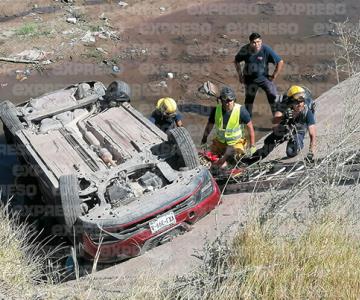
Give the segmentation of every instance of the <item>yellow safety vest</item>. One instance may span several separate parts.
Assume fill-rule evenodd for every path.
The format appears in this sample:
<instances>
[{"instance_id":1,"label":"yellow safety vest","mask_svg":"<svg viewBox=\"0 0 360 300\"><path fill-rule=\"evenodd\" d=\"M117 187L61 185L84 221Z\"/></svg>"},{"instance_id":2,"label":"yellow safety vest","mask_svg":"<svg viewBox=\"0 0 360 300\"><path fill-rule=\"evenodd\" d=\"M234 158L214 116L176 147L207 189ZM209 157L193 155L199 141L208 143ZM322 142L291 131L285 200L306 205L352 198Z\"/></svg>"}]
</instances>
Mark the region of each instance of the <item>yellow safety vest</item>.
<instances>
[{"instance_id":1,"label":"yellow safety vest","mask_svg":"<svg viewBox=\"0 0 360 300\"><path fill-rule=\"evenodd\" d=\"M244 137L243 127L241 123L240 116L240 111L241 105L236 103L235 103L234 107L232 111L225 130L223 127L223 122L222 105L218 104L216 107L215 116L216 136L217 140L223 143L230 145L235 145L238 141Z\"/></svg>"}]
</instances>

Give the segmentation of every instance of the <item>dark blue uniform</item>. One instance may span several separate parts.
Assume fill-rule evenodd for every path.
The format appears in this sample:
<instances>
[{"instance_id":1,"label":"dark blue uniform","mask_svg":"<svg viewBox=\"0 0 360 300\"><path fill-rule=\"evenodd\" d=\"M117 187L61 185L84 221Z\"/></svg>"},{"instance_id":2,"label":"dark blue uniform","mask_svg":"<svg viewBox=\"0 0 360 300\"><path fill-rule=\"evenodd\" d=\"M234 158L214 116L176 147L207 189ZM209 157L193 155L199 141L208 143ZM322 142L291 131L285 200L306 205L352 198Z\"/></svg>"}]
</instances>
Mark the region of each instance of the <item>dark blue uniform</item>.
<instances>
[{"instance_id":1,"label":"dark blue uniform","mask_svg":"<svg viewBox=\"0 0 360 300\"><path fill-rule=\"evenodd\" d=\"M250 44L247 44L240 49L235 58L236 63L245 62L243 72L245 83L245 105L251 117L253 104L258 88L262 88L265 92L273 114L275 111L274 104L277 94L276 86L272 81L268 79L269 73L269 69L268 67L269 63L277 64L281 61L281 57L276 54L269 46L263 44L260 50L255 53L251 52Z\"/></svg>"}]
</instances>

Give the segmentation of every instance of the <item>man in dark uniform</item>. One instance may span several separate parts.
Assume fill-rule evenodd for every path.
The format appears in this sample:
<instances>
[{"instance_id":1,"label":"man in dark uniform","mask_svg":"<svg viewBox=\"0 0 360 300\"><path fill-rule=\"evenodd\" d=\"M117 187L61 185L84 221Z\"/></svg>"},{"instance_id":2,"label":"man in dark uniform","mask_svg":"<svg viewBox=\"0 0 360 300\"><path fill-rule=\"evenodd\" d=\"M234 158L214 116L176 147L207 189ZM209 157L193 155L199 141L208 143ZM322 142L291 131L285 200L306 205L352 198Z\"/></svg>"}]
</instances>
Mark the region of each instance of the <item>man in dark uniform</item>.
<instances>
[{"instance_id":1,"label":"man in dark uniform","mask_svg":"<svg viewBox=\"0 0 360 300\"><path fill-rule=\"evenodd\" d=\"M269 46L262 44L262 40L260 34L256 33L252 33L249 37L249 43L242 47L238 53L236 54L234 63L238 74L240 83L245 84L245 106L252 117L252 112L253 104L257 91L259 87L265 91L272 112L274 115L275 109L274 105L277 94L276 86L275 86L274 81L278 76L283 66L284 62ZM275 69L273 74L269 75L268 63L271 63L275 65ZM245 62L243 70L241 68L241 62Z\"/></svg>"}]
</instances>

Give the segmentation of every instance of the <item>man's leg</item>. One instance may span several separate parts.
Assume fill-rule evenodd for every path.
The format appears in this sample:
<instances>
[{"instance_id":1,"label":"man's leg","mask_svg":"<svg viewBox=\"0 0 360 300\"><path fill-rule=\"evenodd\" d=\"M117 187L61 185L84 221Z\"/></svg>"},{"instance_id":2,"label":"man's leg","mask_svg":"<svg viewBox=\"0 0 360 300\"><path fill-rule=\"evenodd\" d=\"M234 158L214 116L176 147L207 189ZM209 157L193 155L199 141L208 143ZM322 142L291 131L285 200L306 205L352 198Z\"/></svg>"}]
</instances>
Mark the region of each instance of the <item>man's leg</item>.
<instances>
[{"instance_id":1,"label":"man's leg","mask_svg":"<svg viewBox=\"0 0 360 300\"><path fill-rule=\"evenodd\" d=\"M267 96L267 99L271 109L273 116L275 112L275 102L277 95L277 90L276 86L274 82L267 79L264 80L264 81L259 84L259 85L265 92Z\"/></svg>"},{"instance_id":2,"label":"man's leg","mask_svg":"<svg viewBox=\"0 0 360 300\"><path fill-rule=\"evenodd\" d=\"M252 164L264 158L270 154L276 146L277 146L282 143L286 140L288 131L285 127L278 125L280 126L265 138L263 147L259 149L253 154L251 158L247 159L245 162L249 164Z\"/></svg>"},{"instance_id":3,"label":"man's leg","mask_svg":"<svg viewBox=\"0 0 360 300\"><path fill-rule=\"evenodd\" d=\"M253 105L258 88L258 85L254 83L247 83L245 86L245 106L249 113L252 118L252 113Z\"/></svg>"},{"instance_id":4,"label":"man's leg","mask_svg":"<svg viewBox=\"0 0 360 300\"><path fill-rule=\"evenodd\" d=\"M261 159L266 157L267 156L272 152L274 148L283 142L284 142L283 137L278 135L274 132L273 132L265 138L263 147L256 151L254 155L257 154L261 157Z\"/></svg>"},{"instance_id":5,"label":"man's leg","mask_svg":"<svg viewBox=\"0 0 360 300\"><path fill-rule=\"evenodd\" d=\"M234 147L234 157L233 157L235 162L241 159L246 153L247 141L244 137L244 139L240 139L233 147Z\"/></svg>"},{"instance_id":6,"label":"man's leg","mask_svg":"<svg viewBox=\"0 0 360 300\"><path fill-rule=\"evenodd\" d=\"M304 146L304 142L305 132L298 132L294 134L293 134L292 138L289 141L287 145L286 151L287 157L294 157L302 150Z\"/></svg>"},{"instance_id":7,"label":"man's leg","mask_svg":"<svg viewBox=\"0 0 360 300\"><path fill-rule=\"evenodd\" d=\"M256 151L251 157L245 157L241 160L245 163L249 165L253 164L269 155L272 150L279 144L283 142L283 140L278 138L277 135L273 132L270 134L265 138L263 147L257 150Z\"/></svg>"}]
</instances>

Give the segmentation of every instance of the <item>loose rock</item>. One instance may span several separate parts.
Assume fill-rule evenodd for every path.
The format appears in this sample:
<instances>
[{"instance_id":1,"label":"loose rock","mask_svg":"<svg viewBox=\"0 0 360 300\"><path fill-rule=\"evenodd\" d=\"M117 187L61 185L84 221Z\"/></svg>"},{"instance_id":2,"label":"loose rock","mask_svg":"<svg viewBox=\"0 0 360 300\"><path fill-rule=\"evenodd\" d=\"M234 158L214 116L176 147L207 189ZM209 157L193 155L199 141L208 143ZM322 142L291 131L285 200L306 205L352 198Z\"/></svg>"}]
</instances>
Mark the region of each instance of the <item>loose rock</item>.
<instances>
[{"instance_id":1,"label":"loose rock","mask_svg":"<svg viewBox=\"0 0 360 300\"><path fill-rule=\"evenodd\" d=\"M81 39L81 41L87 44L94 43L96 42L96 40L94 36L93 37L92 32L88 31Z\"/></svg>"},{"instance_id":2,"label":"loose rock","mask_svg":"<svg viewBox=\"0 0 360 300\"><path fill-rule=\"evenodd\" d=\"M104 54L108 54L108 52L102 48L98 47L97 49L96 47L96 50Z\"/></svg>"},{"instance_id":3,"label":"loose rock","mask_svg":"<svg viewBox=\"0 0 360 300\"><path fill-rule=\"evenodd\" d=\"M100 19L105 21L109 19L105 16L105 13L103 13L99 16L99 20Z\"/></svg>"},{"instance_id":4,"label":"loose rock","mask_svg":"<svg viewBox=\"0 0 360 300\"><path fill-rule=\"evenodd\" d=\"M16 55L17 58L27 60L31 60L35 61L44 59L49 52L45 52L41 50L35 49L31 49L33 50L25 50L17 54Z\"/></svg>"},{"instance_id":5,"label":"loose rock","mask_svg":"<svg viewBox=\"0 0 360 300\"><path fill-rule=\"evenodd\" d=\"M116 73L120 72L121 69L117 66L115 65L112 67L112 71Z\"/></svg>"},{"instance_id":6,"label":"loose rock","mask_svg":"<svg viewBox=\"0 0 360 300\"><path fill-rule=\"evenodd\" d=\"M166 81L160 81L157 86L162 87L167 87L167 85Z\"/></svg>"},{"instance_id":7,"label":"loose rock","mask_svg":"<svg viewBox=\"0 0 360 300\"><path fill-rule=\"evenodd\" d=\"M121 7L124 8L129 5L128 4L128 3L121 1L117 4Z\"/></svg>"},{"instance_id":8,"label":"loose rock","mask_svg":"<svg viewBox=\"0 0 360 300\"><path fill-rule=\"evenodd\" d=\"M74 34L74 31L72 30L65 30L67 31L63 31L62 34L65 35L69 35Z\"/></svg>"},{"instance_id":9,"label":"loose rock","mask_svg":"<svg viewBox=\"0 0 360 300\"><path fill-rule=\"evenodd\" d=\"M76 24L77 23L77 19L74 17L68 17L66 20L66 22L73 24Z\"/></svg>"}]
</instances>

